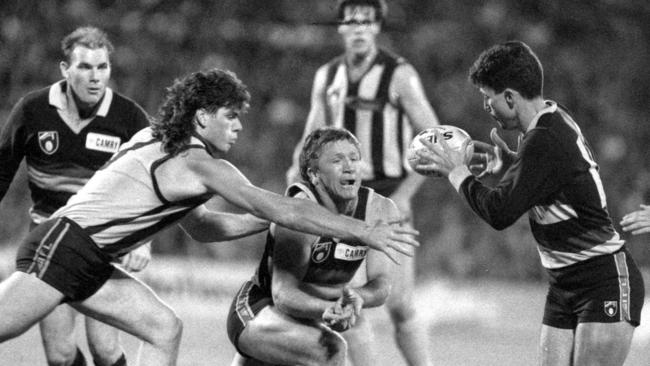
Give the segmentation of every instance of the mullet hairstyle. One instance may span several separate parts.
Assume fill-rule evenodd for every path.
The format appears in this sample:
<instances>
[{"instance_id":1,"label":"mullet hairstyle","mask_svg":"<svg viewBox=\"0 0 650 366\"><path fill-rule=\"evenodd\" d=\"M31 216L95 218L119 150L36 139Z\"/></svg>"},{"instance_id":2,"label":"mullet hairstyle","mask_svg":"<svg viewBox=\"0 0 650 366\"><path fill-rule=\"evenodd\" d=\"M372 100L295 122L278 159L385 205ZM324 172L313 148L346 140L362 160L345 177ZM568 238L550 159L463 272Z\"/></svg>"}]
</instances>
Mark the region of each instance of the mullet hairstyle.
<instances>
[{"instance_id":1,"label":"mullet hairstyle","mask_svg":"<svg viewBox=\"0 0 650 366\"><path fill-rule=\"evenodd\" d=\"M348 130L344 128L330 127L322 127L311 132L305 139L303 147L299 156L299 166L301 178L306 182L310 182L308 174L308 169L314 166L316 161L319 159L322 149L325 145L329 143L343 140L348 141L354 145L360 153L360 144L357 138Z\"/></svg>"},{"instance_id":2,"label":"mullet hairstyle","mask_svg":"<svg viewBox=\"0 0 650 366\"><path fill-rule=\"evenodd\" d=\"M244 113L247 109L251 98L246 86L241 82L233 72L216 68L206 71L196 72L175 80L173 84L167 88L164 103L159 107L158 117L152 121L151 125L154 137L162 142L163 151L175 156L183 147L189 143L191 135L195 132L195 124L194 120L196 111L203 108L209 113L216 113L220 107L239 109Z\"/></svg>"},{"instance_id":3,"label":"mullet hairstyle","mask_svg":"<svg viewBox=\"0 0 650 366\"><path fill-rule=\"evenodd\" d=\"M519 41L512 41L495 45L482 52L469 70L469 81L477 87L488 87L492 89L498 94L509 88L518 91L525 99L532 99L543 95L543 68L538 58L528 45Z\"/></svg>"},{"instance_id":4,"label":"mullet hairstyle","mask_svg":"<svg viewBox=\"0 0 650 366\"><path fill-rule=\"evenodd\" d=\"M78 46L82 46L91 49L95 49L106 48L109 55L114 51L113 45L108 38L107 34L98 28L90 26L80 27L64 37L61 43L61 49L65 59L67 62L71 62L71 55L74 49Z\"/></svg>"}]
</instances>

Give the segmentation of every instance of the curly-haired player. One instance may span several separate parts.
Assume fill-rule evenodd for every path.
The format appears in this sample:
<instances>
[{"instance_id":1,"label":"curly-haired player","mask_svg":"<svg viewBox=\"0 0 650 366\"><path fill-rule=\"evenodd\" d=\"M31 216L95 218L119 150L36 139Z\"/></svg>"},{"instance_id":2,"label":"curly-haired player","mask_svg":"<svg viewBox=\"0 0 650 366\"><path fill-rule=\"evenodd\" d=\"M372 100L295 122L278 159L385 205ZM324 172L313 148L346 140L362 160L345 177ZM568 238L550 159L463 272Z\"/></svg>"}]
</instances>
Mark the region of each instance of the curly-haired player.
<instances>
[{"instance_id":1,"label":"curly-haired player","mask_svg":"<svg viewBox=\"0 0 650 366\"><path fill-rule=\"evenodd\" d=\"M174 311L161 301L149 288L127 273L111 264L112 260L141 245L153 235L176 222L197 241L211 242L236 238L265 230L268 222L249 214L238 215L209 211L203 203L217 195L250 213L292 229L360 241L389 255L397 255L393 249L410 255L410 245L418 245L412 235L417 232L381 223L373 225L346 216L334 214L313 202L285 197L254 186L231 164L222 158L235 142L242 127L239 117L248 104L250 94L232 72L214 69L191 74L175 82L169 89L158 119L151 128L142 129L112 157L67 204L29 234L17 253L17 270L0 284L0 342L24 332L62 302L66 302L81 312L130 333L144 341L139 358L141 365L162 366L175 364L181 335L181 323Z\"/></svg>"}]
</instances>

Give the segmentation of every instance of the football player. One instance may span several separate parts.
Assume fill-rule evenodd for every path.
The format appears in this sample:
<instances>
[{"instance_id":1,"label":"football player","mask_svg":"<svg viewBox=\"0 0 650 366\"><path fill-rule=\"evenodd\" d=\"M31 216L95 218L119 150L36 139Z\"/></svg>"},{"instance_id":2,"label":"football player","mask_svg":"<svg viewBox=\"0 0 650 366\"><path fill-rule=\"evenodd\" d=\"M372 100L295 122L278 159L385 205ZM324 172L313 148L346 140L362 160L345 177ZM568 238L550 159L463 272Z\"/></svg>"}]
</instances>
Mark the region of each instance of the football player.
<instances>
[{"instance_id":1,"label":"football player","mask_svg":"<svg viewBox=\"0 0 650 366\"><path fill-rule=\"evenodd\" d=\"M354 325L362 307L375 307L383 304L390 291L390 265L386 257L357 241L342 240L331 236L306 234L272 224L266 243L266 247L255 276L244 284L233 300L228 320L228 336L239 352L232 365L252 365L259 360L269 364L298 365L345 365L347 346L339 332L347 330ZM381 220L388 222L399 219L400 212L392 201L361 185L361 152L358 140L346 129L325 127L316 130L307 136L299 158L302 181L291 185L286 195L319 203L330 211L364 220L369 223ZM350 282L357 271L362 266L368 281L354 288Z\"/></svg>"},{"instance_id":2,"label":"football player","mask_svg":"<svg viewBox=\"0 0 650 366\"><path fill-rule=\"evenodd\" d=\"M18 101L3 128L0 140L0 200L4 197L22 160L26 160L29 187L33 204L30 210L31 228L47 220L51 214L65 204L116 151L138 131L149 125L148 116L139 105L107 86L111 73L110 55L114 48L104 31L94 27L80 27L64 38L60 44L64 58L59 65L63 79L46 88L29 93ZM65 304L58 307L39 323L46 358L49 365L64 365L81 366L86 365L85 357L76 344L75 329L76 310ZM85 318L87 341L96 366L125 366L127 361L119 342L119 331L91 318ZM141 271L150 261L150 245L145 245L119 259L125 269L132 271Z\"/></svg>"},{"instance_id":3,"label":"football player","mask_svg":"<svg viewBox=\"0 0 650 366\"><path fill-rule=\"evenodd\" d=\"M338 30L344 46L344 52L320 67L316 72L313 83L310 109L301 142L312 131L323 126L333 126L347 128L360 140L362 149L362 184L372 188L378 193L393 200L408 223L413 224L412 200L425 179L412 172L408 166L405 155L413 134L439 124L436 114L428 100L417 71L406 59L387 50L379 45L378 40L388 9L385 0L339 0L337 4ZM420 317L414 299L416 272L415 259L405 258L400 266L394 266L394 279L398 284L385 304L395 329L395 339L400 351L410 366L432 366L426 326ZM362 317L359 326L344 334L350 345L350 356L354 366L375 366L377 361L374 355L381 351L381 345L374 343L372 325ZM302 147L300 142L295 148L292 165L287 174L288 185L298 178L298 157ZM364 283L362 270L358 275L359 283Z\"/></svg>"},{"instance_id":4,"label":"football player","mask_svg":"<svg viewBox=\"0 0 650 366\"><path fill-rule=\"evenodd\" d=\"M614 226L608 212L605 192L592 151L579 126L565 107L543 97L543 71L539 59L525 43L512 41L493 46L482 53L470 69L470 79L482 94L484 108L502 129L521 132L521 142L516 151L511 151L494 129L491 136L500 154L493 154L494 148L487 149L486 153L504 157L509 167L495 187L489 187L471 173L466 165L469 149L452 150L443 143L439 146L427 143L430 150L419 153L424 160L419 168L433 170L445 175L477 215L498 230L506 229L527 212L532 232L537 242L541 261L550 279L542 323L539 350L541 366L618 366L623 365L629 350L635 327L639 325L644 298L644 283L638 268Z\"/></svg>"},{"instance_id":5,"label":"football player","mask_svg":"<svg viewBox=\"0 0 650 366\"><path fill-rule=\"evenodd\" d=\"M308 200L284 197L252 185L224 156L235 143L242 128L240 117L247 107L250 96L246 87L232 72L216 69L188 74L169 87L157 119L152 120L151 126L141 130L114 155L65 205L32 231L18 249L16 270L0 284L0 342L20 335L64 301L77 310L130 333L143 341L139 358L140 365L163 366L175 365L181 338L182 324L172 309L160 300L152 290L130 274L112 265L113 260L146 243L153 235L177 223L196 240L206 242L229 240L265 230L269 220L295 230L361 242L395 259L401 253L412 255L410 246L419 245L413 236L417 231L383 222L369 223L332 212ZM250 213L241 215L210 211L203 204L215 196L219 196Z\"/></svg>"}]
</instances>

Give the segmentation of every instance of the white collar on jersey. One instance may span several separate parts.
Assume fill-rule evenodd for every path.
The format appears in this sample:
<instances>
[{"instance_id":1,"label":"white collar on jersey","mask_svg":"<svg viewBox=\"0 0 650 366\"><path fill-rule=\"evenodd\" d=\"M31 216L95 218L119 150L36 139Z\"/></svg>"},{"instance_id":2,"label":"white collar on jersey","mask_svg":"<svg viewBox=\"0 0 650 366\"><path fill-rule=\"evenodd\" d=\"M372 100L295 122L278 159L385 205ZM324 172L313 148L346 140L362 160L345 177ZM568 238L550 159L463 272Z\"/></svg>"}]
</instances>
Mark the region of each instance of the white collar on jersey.
<instances>
[{"instance_id":1,"label":"white collar on jersey","mask_svg":"<svg viewBox=\"0 0 650 366\"><path fill-rule=\"evenodd\" d=\"M548 107L544 108L537 113L534 117L531 123L528 127L526 131L527 132L531 131L534 127L535 128L538 121L541 116L548 113L555 113L557 109L557 105L556 102L550 100L546 100L545 102L547 106Z\"/></svg>"},{"instance_id":2,"label":"white collar on jersey","mask_svg":"<svg viewBox=\"0 0 650 366\"><path fill-rule=\"evenodd\" d=\"M68 101L63 86L66 81L62 80L52 85L49 90L49 104L55 107L60 110L69 110ZM95 116L99 116L104 117L108 114L109 108L113 98L113 92L111 88L107 87L106 88L105 94L102 100L101 104L96 113Z\"/></svg>"}]
</instances>

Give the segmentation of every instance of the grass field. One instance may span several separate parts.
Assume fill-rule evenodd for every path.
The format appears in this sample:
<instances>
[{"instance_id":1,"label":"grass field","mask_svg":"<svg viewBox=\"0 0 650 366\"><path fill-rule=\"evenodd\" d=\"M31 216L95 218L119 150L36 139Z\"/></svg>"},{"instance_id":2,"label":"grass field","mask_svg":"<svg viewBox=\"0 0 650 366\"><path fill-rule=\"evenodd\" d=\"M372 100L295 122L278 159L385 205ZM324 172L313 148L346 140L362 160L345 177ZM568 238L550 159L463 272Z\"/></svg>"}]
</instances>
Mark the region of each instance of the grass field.
<instances>
[{"instance_id":1,"label":"grass field","mask_svg":"<svg viewBox=\"0 0 650 366\"><path fill-rule=\"evenodd\" d=\"M417 303L428 326L430 344L436 366L491 365L508 366L534 365L537 339L546 287L539 284L525 284L496 281L460 281L441 279L420 284L417 293ZM220 283L229 283L231 286L219 286L219 290L209 290L215 287L200 287L192 277L183 276L181 281L174 273L182 274L184 265L154 261L150 273L159 272L161 267L166 267L169 287L161 289L161 297L167 301L177 310L185 325L179 360L180 366L229 365L234 351L225 334L225 319L230 300L241 280L252 275L252 268L240 265L224 265L208 275ZM37 328L33 328L25 334L18 338L0 345L0 365L23 366L46 365ZM404 366L404 362L395 347L392 335L391 325L382 309L372 309L368 314L374 321L376 336L384 346L381 365ZM637 331L626 366L648 366L650 357L650 326L643 324ZM130 335L122 335L129 360L134 364L138 342ZM77 336L83 349L87 351L80 325ZM643 313L646 321L650 315L648 309ZM650 308L650 297L646 302L646 308ZM190 267L196 269L201 267L194 263ZM198 283L206 283L205 278Z\"/></svg>"}]
</instances>

